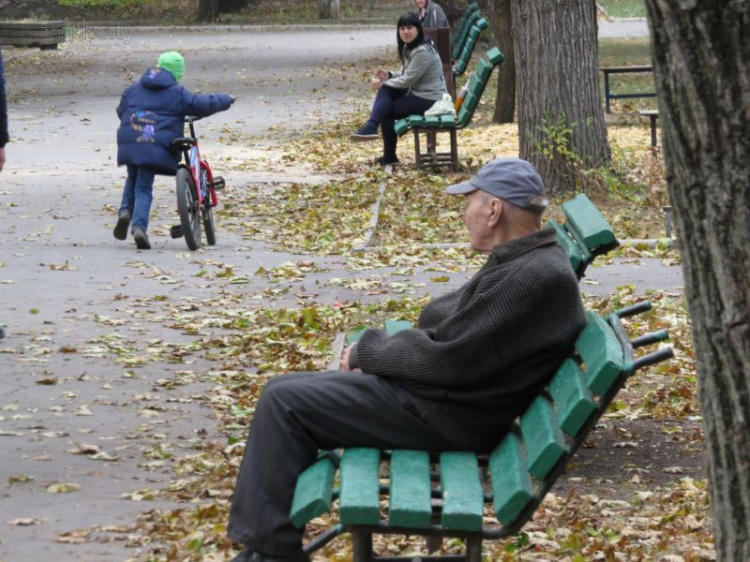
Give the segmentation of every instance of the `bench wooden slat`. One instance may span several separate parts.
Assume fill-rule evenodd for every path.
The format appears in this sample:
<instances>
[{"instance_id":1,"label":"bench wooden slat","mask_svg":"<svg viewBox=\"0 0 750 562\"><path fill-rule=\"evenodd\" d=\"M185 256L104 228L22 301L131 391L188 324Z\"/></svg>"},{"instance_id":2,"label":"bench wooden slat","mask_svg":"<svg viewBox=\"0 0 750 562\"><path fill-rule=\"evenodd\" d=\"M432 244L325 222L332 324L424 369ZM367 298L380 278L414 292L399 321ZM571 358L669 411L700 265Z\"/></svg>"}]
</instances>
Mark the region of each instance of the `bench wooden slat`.
<instances>
[{"instance_id":1,"label":"bench wooden slat","mask_svg":"<svg viewBox=\"0 0 750 562\"><path fill-rule=\"evenodd\" d=\"M340 474L341 486L339 498L340 508L340 519L343 524L377 524L380 518L379 513L379 469L380 453L377 449L365 448L350 448L345 450L340 463Z\"/></svg>"},{"instance_id":2,"label":"bench wooden slat","mask_svg":"<svg viewBox=\"0 0 750 562\"><path fill-rule=\"evenodd\" d=\"M407 321L401 320L393 320L389 319L385 321L384 326L385 332L389 335L393 335L401 331L409 329L413 327L411 323Z\"/></svg>"},{"instance_id":3,"label":"bench wooden slat","mask_svg":"<svg viewBox=\"0 0 750 562\"><path fill-rule=\"evenodd\" d=\"M587 386L594 392L600 395L605 394L624 369L624 360L621 346L616 337L605 321L592 311L587 311L587 324L584 330L576 341L575 346L585 365Z\"/></svg>"},{"instance_id":4,"label":"bench wooden slat","mask_svg":"<svg viewBox=\"0 0 750 562\"><path fill-rule=\"evenodd\" d=\"M563 247L574 270L577 271L584 259L583 251L571 237L563 226L553 221L548 221L547 227L552 227L556 230L557 242Z\"/></svg>"},{"instance_id":5,"label":"bench wooden slat","mask_svg":"<svg viewBox=\"0 0 750 562\"><path fill-rule=\"evenodd\" d=\"M546 397L537 396L527 410L521 417L521 430L528 457L528 471L535 478L543 480L567 450L565 439L559 424L552 404Z\"/></svg>"},{"instance_id":6,"label":"bench wooden slat","mask_svg":"<svg viewBox=\"0 0 750 562\"><path fill-rule=\"evenodd\" d=\"M306 469L297 479L291 511L291 522L299 529L312 519L328 511L331 505L333 484L335 473L335 467L329 453Z\"/></svg>"},{"instance_id":7,"label":"bench wooden slat","mask_svg":"<svg viewBox=\"0 0 750 562\"><path fill-rule=\"evenodd\" d=\"M586 383L585 376L574 359L568 358L563 363L554 376L548 387L556 407L561 428L568 435L575 437L580 429L594 411L596 407L592 394Z\"/></svg>"},{"instance_id":8,"label":"bench wooden slat","mask_svg":"<svg viewBox=\"0 0 750 562\"><path fill-rule=\"evenodd\" d=\"M390 466L390 496L389 525L415 528L428 528L431 523L431 494L429 454L425 451L395 450L392 454Z\"/></svg>"},{"instance_id":9,"label":"bench wooden slat","mask_svg":"<svg viewBox=\"0 0 750 562\"><path fill-rule=\"evenodd\" d=\"M527 460L520 438L514 433L509 433L490 455L489 461L494 499L494 508L497 519L504 525L510 524L534 497L532 483L527 472Z\"/></svg>"},{"instance_id":10,"label":"bench wooden slat","mask_svg":"<svg viewBox=\"0 0 750 562\"><path fill-rule=\"evenodd\" d=\"M612 244L617 241L615 236L609 224L601 213L585 194L580 194L562 205L569 226L573 228L582 240L585 247L591 249Z\"/></svg>"},{"instance_id":11,"label":"bench wooden slat","mask_svg":"<svg viewBox=\"0 0 750 562\"><path fill-rule=\"evenodd\" d=\"M465 45L466 38L471 28L481 16L478 6L475 4L470 4L466 10L459 29L460 29L456 43L452 53L452 58L457 59L461 54Z\"/></svg>"},{"instance_id":12,"label":"bench wooden slat","mask_svg":"<svg viewBox=\"0 0 750 562\"><path fill-rule=\"evenodd\" d=\"M452 530L479 531L482 523L483 495L479 472L478 462L475 454L466 452L445 452L440 454L441 481L443 498L442 523L444 528Z\"/></svg>"}]
</instances>

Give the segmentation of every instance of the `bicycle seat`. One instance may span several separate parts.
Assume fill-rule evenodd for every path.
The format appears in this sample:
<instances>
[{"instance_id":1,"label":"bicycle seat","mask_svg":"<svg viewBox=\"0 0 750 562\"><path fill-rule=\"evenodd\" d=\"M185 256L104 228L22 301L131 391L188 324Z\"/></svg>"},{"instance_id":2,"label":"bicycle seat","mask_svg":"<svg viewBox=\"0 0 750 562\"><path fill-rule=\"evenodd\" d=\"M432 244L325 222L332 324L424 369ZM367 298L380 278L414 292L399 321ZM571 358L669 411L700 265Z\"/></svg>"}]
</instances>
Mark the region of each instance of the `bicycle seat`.
<instances>
[{"instance_id":1,"label":"bicycle seat","mask_svg":"<svg viewBox=\"0 0 750 562\"><path fill-rule=\"evenodd\" d=\"M197 145L197 139L193 137L180 137L171 141L171 148L181 150L186 150L193 146Z\"/></svg>"}]
</instances>

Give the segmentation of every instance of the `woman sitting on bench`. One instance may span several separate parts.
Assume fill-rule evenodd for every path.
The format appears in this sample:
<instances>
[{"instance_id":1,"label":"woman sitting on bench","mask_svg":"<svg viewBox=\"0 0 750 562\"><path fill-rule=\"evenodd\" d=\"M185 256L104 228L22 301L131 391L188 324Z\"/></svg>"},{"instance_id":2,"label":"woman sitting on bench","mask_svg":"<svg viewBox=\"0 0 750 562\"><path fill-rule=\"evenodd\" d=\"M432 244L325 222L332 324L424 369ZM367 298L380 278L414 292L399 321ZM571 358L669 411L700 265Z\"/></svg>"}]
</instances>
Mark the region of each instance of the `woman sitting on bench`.
<instances>
[{"instance_id":1,"label":"woman sitting on bench","mask_svg":"<svg viewBox=\"0 0 750 562\"><path fill-rule=\"evenodd\" d=\"M377 129L381 127L384 148L382 157L376 160L379 165L393 164L398 162L396 151L398 137L394 129L395 120L411 115L422 114L447 93L440 57L431 42L425 39L421 22L416 13L406 13L398 20L397 33L398 54L402 64L402 72L394 72L378 69L371 84L374 89L378 90L369 120L356 132L351 135L352 139L358 141L376 140L378 136Z\"/></svg>"}]
</instances>

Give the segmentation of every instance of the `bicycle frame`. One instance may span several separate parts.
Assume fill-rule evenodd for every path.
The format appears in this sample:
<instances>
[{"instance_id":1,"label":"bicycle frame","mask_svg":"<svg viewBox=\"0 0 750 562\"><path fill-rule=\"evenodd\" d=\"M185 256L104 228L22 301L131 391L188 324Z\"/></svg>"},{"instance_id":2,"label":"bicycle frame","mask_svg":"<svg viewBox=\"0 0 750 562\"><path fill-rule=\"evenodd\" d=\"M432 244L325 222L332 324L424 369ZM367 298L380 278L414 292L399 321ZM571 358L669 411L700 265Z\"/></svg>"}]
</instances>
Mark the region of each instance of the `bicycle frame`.
<instances>
[{"instance_id":1,"label":"bicycle frame","mask_svg":"<svg viewBox=\"0 0 750 562\"><path fill-rule=\"evenodd\" d=\"M210 206L213 207L217 205L218 201L216 191L213 186L213 176L211 168L207 161L201 160L199 147L194 127L194 117L187 117L186 120L189 126L190 134L190 138L195 141L189 149L183 150L183 163L179 165L190 170L196 188L197 204L199 209L203 207L205 198L210 194ZM201 182L202 176L201 169L206 171L205 182Z\"/></svg>"}]
</instances>

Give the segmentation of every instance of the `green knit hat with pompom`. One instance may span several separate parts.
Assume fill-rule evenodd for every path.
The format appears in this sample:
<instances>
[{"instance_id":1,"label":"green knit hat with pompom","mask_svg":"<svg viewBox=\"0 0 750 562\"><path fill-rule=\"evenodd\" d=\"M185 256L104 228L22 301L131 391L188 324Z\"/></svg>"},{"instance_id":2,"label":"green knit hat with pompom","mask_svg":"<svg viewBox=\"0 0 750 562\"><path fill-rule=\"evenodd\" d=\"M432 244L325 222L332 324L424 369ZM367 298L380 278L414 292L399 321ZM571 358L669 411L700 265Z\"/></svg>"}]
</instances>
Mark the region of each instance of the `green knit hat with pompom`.
<instances>
[{"instance_id":1,"label":"green knit hat with pompom","mask_svg":"<svg viewBox=\"0 0 750 562\"><path fill-rule=\"evenodd\" d=\"M180 53L175 51L169 51L161 54L157 63L157 67L164 69L170 72L178 82L181 80L185 72L185 63L184 59Z\"/></svg>"}]
</instances>

